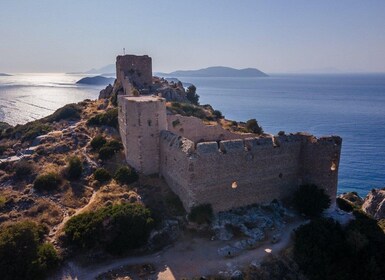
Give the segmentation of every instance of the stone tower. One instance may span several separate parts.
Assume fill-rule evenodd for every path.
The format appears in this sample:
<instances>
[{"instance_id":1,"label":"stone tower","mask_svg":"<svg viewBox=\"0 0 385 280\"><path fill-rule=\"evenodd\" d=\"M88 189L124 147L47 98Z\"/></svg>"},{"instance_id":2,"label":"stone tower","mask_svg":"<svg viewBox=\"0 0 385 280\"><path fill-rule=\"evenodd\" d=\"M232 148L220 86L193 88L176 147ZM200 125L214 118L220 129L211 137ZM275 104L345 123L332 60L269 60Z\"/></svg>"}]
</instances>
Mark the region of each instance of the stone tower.
<instances>
[{"instance_id":1,"label":"stone tower","mask_svg":"<svg viewBox=\"0 0 385 280\"><path fill-rule=\"evenodd\" d=\"M123 84L128 83L132 84L135 88L140 89L144 89L150 87L152 83L152 58L146 55L141 56L131 55L125 55L123 56L117 56L116 63L116 70L117 80Z\"/></svg>"},{"instance_id":2,"label":"stone tower","mask_svg":"<svg viewBox=\"0 0 385 280\"><path fill-rule=\"evenodd\" d=\"M163 98L152 96L142 96L138 97L120 96L118 101L119 107L119 123L120 133L124 147L127 163L133 167L138 171L146 175L159 173L160 155L160 132L167 129L166 102Z\"/></svg>"}]
</instances>

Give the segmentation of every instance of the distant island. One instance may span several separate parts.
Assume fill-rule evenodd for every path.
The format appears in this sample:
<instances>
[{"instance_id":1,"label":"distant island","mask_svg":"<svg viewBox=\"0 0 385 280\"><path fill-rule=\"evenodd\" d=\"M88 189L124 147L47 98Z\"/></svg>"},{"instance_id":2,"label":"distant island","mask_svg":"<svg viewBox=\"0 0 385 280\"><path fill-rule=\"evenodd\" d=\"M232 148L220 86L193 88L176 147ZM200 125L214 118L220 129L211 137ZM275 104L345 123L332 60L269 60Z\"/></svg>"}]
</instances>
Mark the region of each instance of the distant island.
<instances>
[{"instance_id":1,"label":"distant island","mask_svg":"<svg viewBox=\"0 0 385 280\"><path fill-rule=\"evenodd\" d=\"M108 78L101 76L95 76L93 77L87 77L83 78L76 82L76 84L97 85L107 85L114 82L115 79L113 78Z\"/></svg>"},{"instance_id":2,"label":"distant island","mask_svg":"<svg viewBox=\"0 0 385 280\"><path fill-rule=\"evenodd\" d=\"M195 70L180 70L169 73L156 73L157 75L162 76L190 77L267 77L268 75L261 71L255 68L236 69L228 67L218 66Z\"/></svg>"},{"instance_id":3,"label":"distant island","mask_svg":"<svg viewBox=\"0 0 385 280\"><path fill-rule=\"evenodd\" d=\"M0 76L13 76L5 73L0 73Z\"/></svg>"}]
</instances>

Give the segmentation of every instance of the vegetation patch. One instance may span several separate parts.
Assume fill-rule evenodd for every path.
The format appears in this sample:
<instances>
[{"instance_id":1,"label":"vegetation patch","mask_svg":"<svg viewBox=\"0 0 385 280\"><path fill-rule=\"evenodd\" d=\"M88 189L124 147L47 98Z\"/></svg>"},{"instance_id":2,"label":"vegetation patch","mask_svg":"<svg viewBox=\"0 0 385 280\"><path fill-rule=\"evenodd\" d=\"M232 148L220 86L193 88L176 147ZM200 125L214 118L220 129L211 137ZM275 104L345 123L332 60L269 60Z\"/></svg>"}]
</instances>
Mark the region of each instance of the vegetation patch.
<instances>
[{"instance_id":1,"label":"vegetation patch","mask_svg":"<svg viewBox=\"0 0 385 280\"><path fill-rule=\"evenodd\" d=\"M82 107L78 104L71 103L73 104L68 104L61 108L57 110L51 115L45 118L44 119L48 122L58 122L62 120L76 120L80 119L80 114L82 110Z\"/></svg>"},{"instance_id":2,"label":"vegetation patch","mask_svg":"<svg viewBox=\"0 0 385 280\"><path fill-rule=\"evenodd\" d=\"M263 134L263 130L261 126L258 123L256 119L251 119L246 122L246 127L247 131L252 133L259 134Z\"/></svg>"},{"instance_id":3,"label":"vegetation patch","mask_svg":"<svg viewBox=\"0 0 385 280\"><path fill-rule=\"evenodd\" d=\"M99 150L102 147L107 143L107 140L102 135L98 135L96 136L92 139L90 143L91 147L95 150Z\"/></svg>"},{"instance_id":4,"label":"vegetation patch","mask_svg":"<svg viewBox=\"0 0 385 280\"><path fill-rule=\"evenodd\" d=\"M0 230L0 272L1 278L5 280L18 279L39 279L43 278L48 269L52 269L57 265L59 260L56 252L52 244L42 242L45 230L34 223L25 221L2 226Z\"/></svg>"},{"instance_id":5,"label":"vegetation patch","mask_svg":"<svg viewBox=\"0 0 385 280\"><path fill-rule=\"evenodd\" d=\"M20 180L24 180L33 173L34 169L34 168L33 164L29 163L30 162L23 160L21 160L15 164L15 179Z\"/></svg>"},{"instance_id":6,"label":"vegetation patch","mask_svg":"<svg viewBox=\"0 0 385 280\"><path fill-rule=\"evenodd\" d=\"M137 181L139 177L137 173L134 168L126 166L121 166L116 172L114 176L114 178L118 183L123 184L128 184L126 185L133 183Z\"/></svg>"},{"instance_id":7,"label":"vegetation patch","mask_svg":"<svg viewBox=\"0 0 385 280\"><path fill-rule=\"evenodd\" d=\"M41 135L46 134L52 130L52 128L50 124L45 123L41 120L37 120L25 124L23 125L17 125L14 127L7 129L1 136L1 138L3 138L20 139L22 142L27 141L31 141L36 138L36 137Z\"/></svg>"},{"instance_id":8,"label":"vegetation patch","mask_svg":"<svg viewBox=\"0 0 385 280\"><path fill-rule=\"evenodd\" d=\"M93 174L95 179L100 182L106 182L110 180L111 179L111 175L106 169L102 168L99 168L95 170Z\"/></svg>"},{"instance_id":9,"label":"vegetation patch","mask_svg":"<svg viewBox=\"0 0 385 280\"><path fill-rule=\"evenodd\" d=\"M91 118L87 121L87 125L94 126L100 126L104 125L109 126L116 128L118 128L118 108L108 109L105 113L100 113L95 116Z\"/></svg>"},{"instance_id":10,"label":"vegetation patch","mask_svg":"<svg viewBox=\"0 0 385 280\"><path fill-rule=\"evenodd\" d=\"M75 156L73 156L69 158L65 173L66 173L66 177L70 180L76 180L80 178L82 174L83 170L83 165L79 157Z\"/></svg>"},{"instance_id":11,"label":"vegetation patch","mask_svg":"<svg viewBox=\"0 0 385 280\"><path fill-rule=\"evenodd\" d=\"M93 212L88 212L77 215L71 218L64 227L65 235L69 244L79 248L89 248L100 245L108 251L115 254L119 254L130 249L135 249L145 244L153 227L154 222L151 216L150 210L139 204L121 204L102 208Z\"/></svg>"},{"instance_id":12,"label":"vegetation patch","mask_svg":"<svg viewBox=\"0 0 385 280\"><path fill-rule=\"evenodd\" d=\"M355 219L350 222L346 227L342 227L339 223L331 219L316 219L296 230L294 240L294 258L300 268L310 280L315 279L382 279L385 272L385 256L383 253L385 249L385 237L384 233L375 220L358 211L354 211Z\"/></svg>"},{"instance_id":13,"label":"vegetation patch","mask_svg":"<svg viewBox=\"0 0 385 280\"><path fill-rule=\"evenodd\" d=\"M199 105L199 97L200 97L196 92L196 87L194 85L190 85L187 89L186 94L187 99L192 103L190 104Z\"/></svg>"},{"instance_id":14,"label":"vegetation patch","mask_svg":"<svg viewBox=\"0 0 385 280\"><path fill-rule=\"evenodd\" d=\"M59 186L61 182L61 178L60 177L57 173L53 172L51 172L49 173L40 175L35 179L34 184L34 188L38 191L49 191L56 190Z\"/></svg>"}]
</instances>

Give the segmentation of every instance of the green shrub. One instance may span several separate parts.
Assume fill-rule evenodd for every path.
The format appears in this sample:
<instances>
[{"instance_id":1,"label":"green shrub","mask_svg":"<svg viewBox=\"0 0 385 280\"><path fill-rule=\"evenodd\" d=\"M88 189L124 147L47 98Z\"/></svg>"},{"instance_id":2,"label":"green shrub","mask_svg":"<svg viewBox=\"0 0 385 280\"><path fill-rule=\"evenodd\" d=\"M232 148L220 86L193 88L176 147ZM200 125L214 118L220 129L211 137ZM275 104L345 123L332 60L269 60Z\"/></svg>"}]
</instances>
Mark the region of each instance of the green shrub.
<instances>
[{"instance_id":1,"label":"green shrub","mask_svg":"<svg viewBox=\"0 0 385 280\"><path fill-rule=\"evenodd\" d=\"M90 143L91 147L95 150L99 150L101 147L107 143L106 139L102 135L98 135L96 136L92 139Z\"/></svg>"},{"instance_id":2,"label":"green shrub","mask_svg":"<svg viewBox=\"0 0 385 280\"><path fill-rule=\"evenodd\" d=\"M105 160L110 158L115 154L115 150L112 147L104 146L99 150L99 157L101 160Z\"/></svg>"},{"instance_id":3,"label":"green shrub","mask_svg":"<svg viewBox=\"0 0 385 280\"><path fill-rule=\"evenodd\" d=\"M376 221L359 211L354 210L353 212L355 219L350 221L347 226L341 227L339 223L331 219L319 219L313 220L308 224L302 226L295 231L294 242L294 258L300 268L306 275L310 279L382 279L385 272L385 257L383 253L385 250L385 235L382 229L378 225Z\"/></svg>"},{"instance_id":4,"label":"green shrub","mask_svg":"<svg viewBox=\"0 0 385 280\"><path fill-rule=\"evenodd\" d=\"M97 114L97 115L91 118L87 121L87 125L91 125L100 126L104 125L113 127L118 128L118 108L114 108L108 110L104 113Z\"/></svg>"},{"instance_id":5,"label":"green shrub","mask_svg":"<svg viewBox=\"0 0 385 280\"><path fill-rule=\"evenodd\" d=\"M200 224L204 224L205 223L209 224L212 222L213 216L213 210L211 204L202 204L194 207L193 207L188 215L188 219L193 222Z\"/></svg>"},{"instance_id":6,"label":"green shrub","mask_svg":"<svg viewBox=\"0 0 385 280\"><path fill-rule=\"evenodd\" d=\"M199 97L200 97L196 92L196 87L194 85L190 85L187 89L186 94L187 99L193 104L195 105L199 105Z\"/></svg>"},{"instance_id":7,"label":"green shrub","mask_svg":"<svg viewBox=\"0 0 385 280\"><path fill-rule=\"evenodd\" d=\"M15 178L18 180L27 179L25 178L32 174L34 169L32 164L24 160L22 160L15 164Z\"/></svg>"},{"instance_id":8,"label":"green shrub","mask_svg":"<svg viewBox=\"0 0 385 280\"><path fill-rule=\"evenodd\" d=\"M59 122L60 120L67 119L75 120L80 118L80 113L82 109L80 105L72 103L73 104L68 104L61 108L57 110L51 115L45 118L48 122Z\"/></svg>"},{"instance_id":9,"label":"green shrub","mask_svg":"<svg viewBox=\"0 0 385 280\"><path fill-rule=\"evenodd\" d=\"M83 165L79 157L75 156L73 156L69 158L68 163L66 170L66 175L69 180L76 180L80 178L82 174L83 170Z\"/></svg>"},{"instance_id":10,"label":"green shrub","mask_svg":"<svg viewBox=\"0 0 385 280\"><path fill-rule=\"evenodd\" d=\"M112 148L114 152L117 152L121 150L122 148L123 150L123 146L121 142L117 140L112 140L108 142L103 146Z\"/></svg>"},{"instance_id":11,"label":"green shrub","mask_svg":"<svg viewBox=\"0 0 385 280\"><path fill-rule=\"evenodd\" d=\"M129 184L133 183L138 180L139 177L137 173L133 168L125 166L121 166L116 172L114 176L114 178L118 183L123 184Z\"/></svg>"},{"instance_id":12,"label":"green shrub","mask_svg":"<svg viewBox=\"0 0 385 280\"><path fill-rule=\"evenodd\" d=\"M39 191L49 191L54 190L58 188L61 182L60 176L56 173L52 172L46 174L40 175L35 179L34 184L34 188Z\"/></svg>"},{"instance_id":13,"label":"green shrub","mask_svg":"<svg viewBox=\"0 0 385 280\"><path fill-rule=\"evenodd\" d=\"M310 217L315 217L321 215L323 211L329 207L331 202L330 197L325 193L324 189L319 188L313 184L309 184L305 185L301 185L298 189L294 194L294 200L293 198L294 205L299 212L304 214Z\"/></svg>"},{"instance_id":14,"label":"green shrub","mask_svg":"<svg viewBox=\"0 0 385 280\"><path fill-rule=\"evenodd\" d=\"M34 139L38 136L45 134L51 131L53 129L52 128L49 124L45 123L41 120L37 120L25 124L23 125L17 125L14 127L7 129L1 136L1 138L6 138L21 139L22 142L26 141L30 141Z\"/></svg>"},{"instance_id":15,"label":"green shrub","mask_svg":"<svg viewBox=\"0 0 385 280\"><path fill-rule=\"evenodd\" d=\"M95 170L93 174L95 179L100 182L106 182L110 180L111 179L111 175L106 169L102 168L99 168Z\"/></svg>"},{"instance_id":16,"label":"green shrub","mask_svg":"<svg viewBox=\"0 0 385 280\"><path fill-rule=\"evenodd\" d=\"M251 119L246 122L246 128L248 132L259 134L263 134L263 130L261 126L260 127L256 119Z\"/></svg>"},{"instance_id":17,"label":"green shrub","mask_svg":"<svg viewBox=\"0 0 385 280\"><path fill-rule=\"evenodd\" d=\"M186 103L172 102L171 105L171 109L177 114L179 114L185 116L193 116L202 119L207 119L207 117L205 112L201 107L194 105Z\"/></svg>"},{"instance_id":18,"label":"green shrub","mask_svg":"<svg viewBox=\"0 0 385 280\"><path fill-rule=\"evenodd\" d=\"M65 225L64 229L68 244L74 245L79 248L89 248L100 245L112 253L119 254L129 249L137 248L145 244L154 225L150 210L139 204L122 204L118 205L108 206L100 209L94 212L86 212L72 217Z\"/></svg>"},{"instance_id":19,"label":"green shrub","mask_svg":"<svg viewBox=\"0 0 385 280\"><path fill-rule=\"evenodd\" d=\"M213 113L214 116L218 119L224 118L223 117L222 112L218 110L214 110Z\"/></svg>"},{"instance_id":20,"label":"green shrub","mask_svg":"<svg viewBox=\"0 0 385 280\"><path fill-rule=\"evenodd\" d=\"M7 280L16 279L39 279L43 278L46 271L55 267L59 261L55 250L51 244L43 244L43 234L42 228L37 226L35 223L25 221L1 226L0 235L0 271L1 279Z\"/></svg>"}]
</instances>

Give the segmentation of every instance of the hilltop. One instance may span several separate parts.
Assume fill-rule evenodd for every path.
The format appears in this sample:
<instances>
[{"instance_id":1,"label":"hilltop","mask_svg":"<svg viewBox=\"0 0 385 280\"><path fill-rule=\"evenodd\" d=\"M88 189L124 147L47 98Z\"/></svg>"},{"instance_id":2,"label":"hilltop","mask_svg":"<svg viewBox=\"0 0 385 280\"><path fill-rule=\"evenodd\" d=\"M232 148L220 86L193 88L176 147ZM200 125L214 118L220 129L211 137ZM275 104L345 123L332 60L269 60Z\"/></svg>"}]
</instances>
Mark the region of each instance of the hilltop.
<instances>
[{"instance_id":1,"label":"hilltop","mask_svg":"<svg viewBox=\"0 0 385 280\"><path fill-rule=\"evenodd\" d=\"M261 71L255 68L235 69L235 68L220 66L215 66L197 70L180 70L169 73L157 73L157 75L162 76L190 77L267 77L268 75Z\"/></svg>"},{"instance_id":2,"label":"hilltop","mask_svg":"<svg viewBox=\"0 0 385 280\"><path fill-rule=\"evenodd\" d=\"M5 73L0 73L0 76L13 76Z\"/></svg>"}]
</instances>

